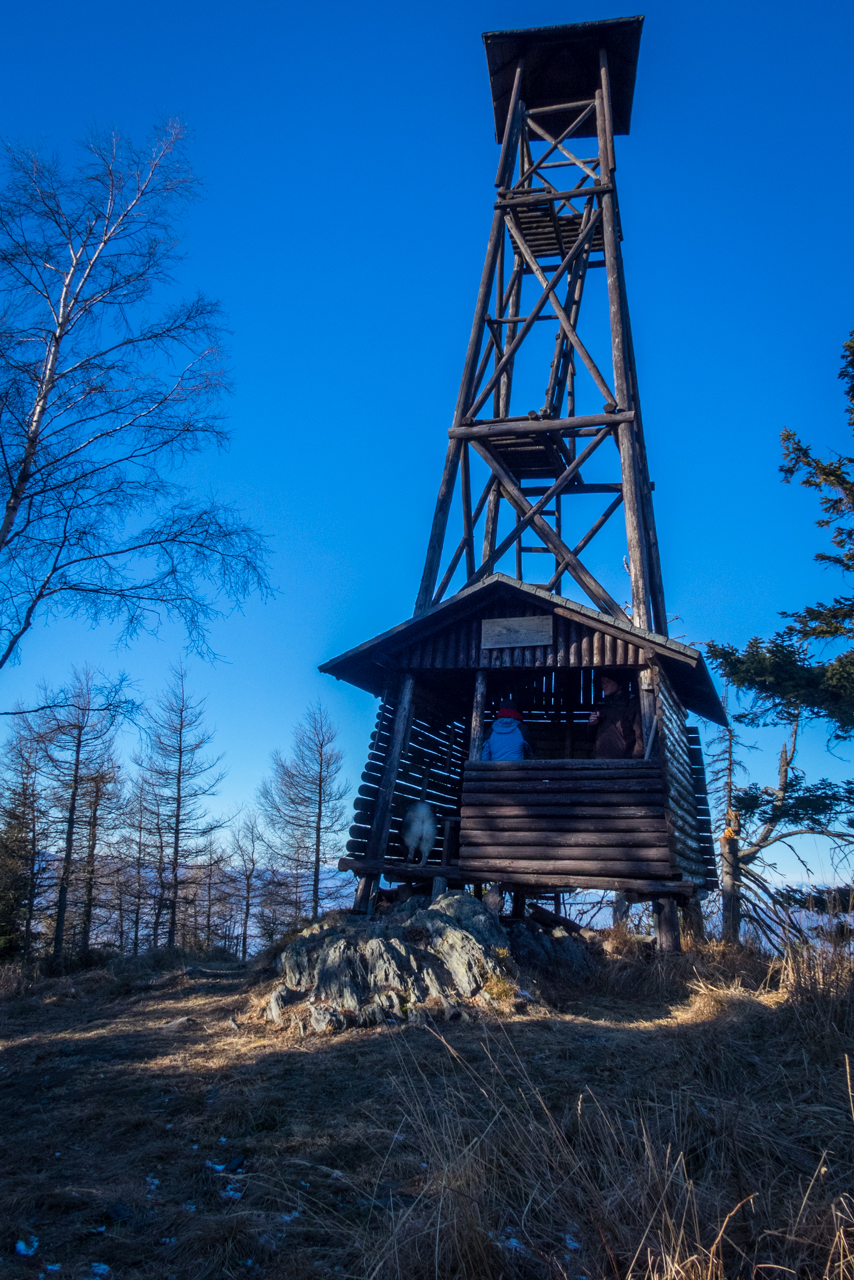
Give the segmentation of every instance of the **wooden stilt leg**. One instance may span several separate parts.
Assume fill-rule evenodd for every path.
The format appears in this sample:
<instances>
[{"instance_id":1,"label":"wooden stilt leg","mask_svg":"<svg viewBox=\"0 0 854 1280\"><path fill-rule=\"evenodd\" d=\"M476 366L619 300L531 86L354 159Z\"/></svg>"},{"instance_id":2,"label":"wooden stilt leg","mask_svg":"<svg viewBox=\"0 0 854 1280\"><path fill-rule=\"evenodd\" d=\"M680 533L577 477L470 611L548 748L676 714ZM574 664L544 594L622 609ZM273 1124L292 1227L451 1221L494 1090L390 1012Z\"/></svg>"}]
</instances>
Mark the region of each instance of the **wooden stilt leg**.
<instances>
[{"instance_id":1,"label":"wooden stilt leg","mask_svg":"<svg viewBox=\"0 0 854 1280\"><path fill-rule=\"evenodd\" d=\"M484 735L484 716L487 680L486 670L478 670L475 680L475 688L471 721L469 759L473 761L480 761Z\"/></svg>"},{"instance_id":2,"label":"wooden stilt leg","mask_svg":"<svg viewBox=\"0 0 854 1280\"><path fill-rule=\"evenodd\" d=\"M411 721L413 706L414 678L407 673L401 681L386 759L376 799L370 832L367 843L366 856L369 861L381 860L385 853L388 840L391 818L391 804L401 756Z\"/></svg>"},{"instance_id":3,"label":"wooden stilt leg","mask_svg":"<svg viewBox=\"0 0 854 1280\"><path fill-rule=\"evenodd\" d=\"M660 953L676 953L681 952L681 945L677 906L674 898L661 898L653 901L653 908L656 942Z\"/></svg>"},{"instance_id":4,"label":"wooden stilt leg","mask_svg":"<svg viewBox=\"0 0 854 1280\"><path fill-rule=\"evenodd\" d=\"M431 902L435 901L443 894L447 892L448 885L447 881L444 877L436 876L432 880Z\"/></svg>"},{"instance_id":5,"label":"wooden stilt leg","mask_svg":"<svg viewBox=\"0 0 854 1280\"><path fill-rule=\"evenodd\" d=\"M513 889L512 898L512 916L519 919L524 918L525 914L526 900L526 895L524 890Z\"/></svg>"},{"instance_id":6,"label":"wooden stilt leg","mask_svg":"<svg viewBox=\"0 0 854 1280\"><path fill-rule=\"evenodd\" d=\"M367 914L369 909L370 902L376 882L377 877L372 875L361 877L358 883L354 900L353 911L354 914Z\"/></svg>"},{"instance_id":7,"label":"wooden stilt leg","mask_svg":"<svg viewBox=\"0 0 854 1280\"><path fill-rule=\"evenodd\" d=\"M612 914L613 924L615 925L624 920L628 916L629 906L625 894L617 892L614 896L612 907Z\"/></svg>"}]
</instances>

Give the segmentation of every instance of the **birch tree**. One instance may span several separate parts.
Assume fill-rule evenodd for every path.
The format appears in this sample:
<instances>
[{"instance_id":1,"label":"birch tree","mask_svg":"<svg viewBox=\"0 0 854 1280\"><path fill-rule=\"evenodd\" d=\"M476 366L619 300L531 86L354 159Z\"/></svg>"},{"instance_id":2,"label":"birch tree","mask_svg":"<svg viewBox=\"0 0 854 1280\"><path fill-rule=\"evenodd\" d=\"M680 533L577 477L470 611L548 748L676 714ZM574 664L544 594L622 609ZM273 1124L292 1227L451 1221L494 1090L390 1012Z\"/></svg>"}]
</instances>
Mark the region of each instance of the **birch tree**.
<instances>
[{"instance_id":1,"label":"birch tree","mask_svg":"<svg viewBox=\"0 0 854 1280\"><path fill-rule=\"evenodd\" d=\"M219 403L226 386L221 308L201 293L183 300L176 295L172 273L179 258L179 217L198 187L186 158L184 126L171 120L141 147L115 132L90 134L71 169L52 156L18 147L6 148L6 183L0 202L0 668L17 656L23 638L36 618L70 615L116 623L125 637L156 628L164 616L182 621L195 648L206 649L206 626L225 601L238 602L251 590L266 590L263 541L233 510L210 497L200 501L175 481L177 467L188 456L226 443Z\"/></svg>"}]
</instances>

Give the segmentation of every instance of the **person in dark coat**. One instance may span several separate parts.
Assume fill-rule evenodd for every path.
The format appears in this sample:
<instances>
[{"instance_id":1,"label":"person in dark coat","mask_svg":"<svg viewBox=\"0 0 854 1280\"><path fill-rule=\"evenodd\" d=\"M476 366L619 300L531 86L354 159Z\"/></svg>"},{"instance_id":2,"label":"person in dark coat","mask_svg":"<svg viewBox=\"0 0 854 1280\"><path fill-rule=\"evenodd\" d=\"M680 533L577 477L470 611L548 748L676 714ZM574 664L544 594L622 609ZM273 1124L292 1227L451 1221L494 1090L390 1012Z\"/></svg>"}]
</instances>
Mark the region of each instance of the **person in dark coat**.
<instances>
[{"instance_id":1,"label":"person in dark coat","mask_svg":"<svg viewBox=\"0 0 854 1280\"><path fill-rule=\"evenodd\" d=\"M589 717L590 726L595 726L594 757L599 759L643 758L644 748L640 709L637 699L631 697L623 684L609 675L603 675L601 681L602 701Z\"/></svg>"},{"instance_id":2,"label":"person in dark coat","mask_svg":"<svg viewBox=\"0 0 854 1280\"><path fill-rule=\"evenodd\" d=\"M508 703L502 702L489 736L483 744L481 759L485 761L520 761L533 755L532 750L524 735L522 727L522 715Z\"/></svg>"}]
</instances>

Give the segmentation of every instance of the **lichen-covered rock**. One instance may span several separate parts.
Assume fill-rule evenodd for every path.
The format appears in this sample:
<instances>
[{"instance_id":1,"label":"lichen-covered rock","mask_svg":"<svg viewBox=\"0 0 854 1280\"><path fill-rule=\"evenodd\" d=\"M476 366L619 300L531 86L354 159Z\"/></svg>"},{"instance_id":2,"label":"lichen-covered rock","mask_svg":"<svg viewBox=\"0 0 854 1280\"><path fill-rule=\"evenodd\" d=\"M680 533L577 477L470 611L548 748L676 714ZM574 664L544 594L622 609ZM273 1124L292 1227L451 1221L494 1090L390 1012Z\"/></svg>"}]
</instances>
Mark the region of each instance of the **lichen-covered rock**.
<instances>
[{"instance_id":1,"label":"lichen-covered rock","mask_svg":"<svg viewBox=\"0 0 854 1280\"><path fill-rule=\"evenodd\" d=\"M280 955L276 966L283 981L270 997L265 1017L281 1026L285 1021L287 1004L307 998L312 1008L308 1023L313 1031L335 1031L355 1022L362 1027L409 1019L411 1011L419 1009L414 1021L425 1020L424 1004L433 996L445 1007L455 998L476 996L490 976L501 972L501 962L495 953L497 948L506 948L506 936L496 917L470 894L449 891L430 905L425 897L413 897L382 916L370 919L337 920L325 927L322 921L306 928Z\"/></svg>"},{"instance_id":2,"label":"lichen-covered rock","mask_svg":"<svg viewBox=\"0 0 854 1280\"><path fill-rule=\"evenodd\" d=\"M450 890L432 903L416 895L376 918L340 917L308 926L282 952L276 965L282 981L269 999L265 1017L279 1025L288 1023L287 1006L308 1001L309 1012L293 1015L289 1023L302 1034L335 1032L356 1025L364 1027L406 1021L417 1025L434 1016L455 1020L468 1017L457 1001L481 995L490 978L506 978L509 947L518 962L527 967L548 968L574 978L586 978L594 964L586 948L560 929L553 936L531 921L515 924L506 932L494 911L468 893Z\"/></svg>"}]
</instances>

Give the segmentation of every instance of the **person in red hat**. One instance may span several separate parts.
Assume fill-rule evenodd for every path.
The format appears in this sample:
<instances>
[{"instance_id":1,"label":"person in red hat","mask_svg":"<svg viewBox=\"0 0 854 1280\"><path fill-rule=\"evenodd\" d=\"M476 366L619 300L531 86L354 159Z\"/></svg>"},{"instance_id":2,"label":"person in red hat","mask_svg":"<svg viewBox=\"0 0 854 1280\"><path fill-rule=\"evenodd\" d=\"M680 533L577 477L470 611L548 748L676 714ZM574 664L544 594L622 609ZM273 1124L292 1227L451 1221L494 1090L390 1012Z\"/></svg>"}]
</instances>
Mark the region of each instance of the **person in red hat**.
<instances>
[{"instance_id":1,"label":"person in red hat","mask_svg":"<svg viewBox=\"0 0 854 1280\"><path fill-rule=\"evenodd\" d=\"M533 755L532 750L524 735L522 714L508 701L502 701L490 735L484 743L482 750L482 761L520 761Z\"/></svg>"}]
</instances>

